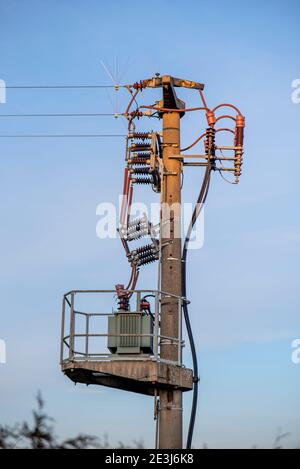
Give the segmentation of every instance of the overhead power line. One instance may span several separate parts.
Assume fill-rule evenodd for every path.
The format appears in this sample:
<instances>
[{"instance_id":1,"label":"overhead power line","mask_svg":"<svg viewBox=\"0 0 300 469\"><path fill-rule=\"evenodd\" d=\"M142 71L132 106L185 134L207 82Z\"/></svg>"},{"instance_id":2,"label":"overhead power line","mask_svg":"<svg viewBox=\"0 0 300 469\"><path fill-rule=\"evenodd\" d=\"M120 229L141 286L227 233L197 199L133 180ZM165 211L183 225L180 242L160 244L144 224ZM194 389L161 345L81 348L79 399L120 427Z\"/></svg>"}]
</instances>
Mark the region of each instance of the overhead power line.
<instances>
[{"instance_id":1,"label":"overhead power line","mask_svg":"<svg viewBox=\"0 0 300 469\"><path fill-rule=\"evenodd\" d=\"M30 114L0 114L0 118L20 117L24 118L31 117L93 117L106 116L110 116L117 117L126 115L123 113L50 113L36 114L32 113Z\"/></svg>"},{"instance_id":2,"label":"overhead power line","mask_svg":"<svg viewBox=\"0 0 300 469\"><path fill-rule=\"evenodd\" d=\"M10 85L2 86L2 88L9 89L89 89L87 88L94 89L109 88L114 89L125 88L128 86L126 85L121 85L118 84L114 85Z\"/></svg>"},{"instance_id":3,"label":"overhead power line","mask_svg":"<svg viewBox=\"0 0 300 469\"><path fill-rule=\"evenodd\" d=\"M126 137L126 135L124 134L18 134L14 135L0 135L0 138L100 138L102 137L107 138L122 137Z\"/></svg>"}]
</instances>

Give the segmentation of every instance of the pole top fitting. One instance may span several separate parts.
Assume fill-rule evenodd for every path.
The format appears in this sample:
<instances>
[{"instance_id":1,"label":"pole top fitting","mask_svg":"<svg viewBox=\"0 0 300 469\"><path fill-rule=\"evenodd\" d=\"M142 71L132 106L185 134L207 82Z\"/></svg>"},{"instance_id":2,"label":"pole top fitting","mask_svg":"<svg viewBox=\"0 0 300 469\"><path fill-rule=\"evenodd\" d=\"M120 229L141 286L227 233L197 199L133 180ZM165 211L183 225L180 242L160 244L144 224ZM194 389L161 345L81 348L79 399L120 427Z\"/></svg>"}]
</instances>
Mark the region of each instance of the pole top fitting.
<instances>
[{"instance_id":1,"label":"pole top fitting","mask_svg":"<svg viewBox=\"0 0 300 469\"><path fill-rule=\"evenodd\" d=\"M189 80L174 77L167 75L160 76L157 72L153 78L147 79L141 81L143 88L149 87L150 88L157 88L169 84L175 87L182 87L192 89L200 90L204 90L204 84L197 82Z\"/></svg>"}]
</instances>

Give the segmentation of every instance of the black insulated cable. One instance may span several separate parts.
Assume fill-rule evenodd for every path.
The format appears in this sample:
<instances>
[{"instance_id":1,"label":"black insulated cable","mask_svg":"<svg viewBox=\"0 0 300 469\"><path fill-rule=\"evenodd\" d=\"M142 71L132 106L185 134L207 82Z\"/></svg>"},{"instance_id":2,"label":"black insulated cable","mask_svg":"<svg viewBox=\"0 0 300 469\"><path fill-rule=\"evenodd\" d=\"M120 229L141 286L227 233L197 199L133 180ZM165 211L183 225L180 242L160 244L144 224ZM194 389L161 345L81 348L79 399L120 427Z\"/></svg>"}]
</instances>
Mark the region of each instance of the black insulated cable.
<instances>
[{"instance_id":1,"label":"black insulated cable","mask_svg":"<svg viewBox=\"0 0 300 469\"><path fill-rule=\"evenodd\" d=\"M184 301L182 307L189 340L191 350L193 365L193 395L191 413L186 446L187 450L191 448L197 409L198 395L198 391L200 378L199 378L197 354L193 334L192 327L190 321L187 301ZM194 209L190 224L188 229L183 248L182 257L182 295L186 300L187 296L186 269L187 253L191 234L202 208L206 200L209 188L211 172L212 168L210 163L208 163L202 184L195 208Z\"/></svg>"}]
</instances>

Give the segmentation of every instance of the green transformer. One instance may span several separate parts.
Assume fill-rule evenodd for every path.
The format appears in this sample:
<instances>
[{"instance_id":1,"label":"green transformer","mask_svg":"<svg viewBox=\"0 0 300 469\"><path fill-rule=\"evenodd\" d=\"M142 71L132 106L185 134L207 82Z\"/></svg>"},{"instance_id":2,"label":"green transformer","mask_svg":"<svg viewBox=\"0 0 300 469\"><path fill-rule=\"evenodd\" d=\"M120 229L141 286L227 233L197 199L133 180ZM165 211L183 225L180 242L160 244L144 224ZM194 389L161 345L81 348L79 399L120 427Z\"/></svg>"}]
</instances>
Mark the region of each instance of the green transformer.
<instances>
[{"instance_id":1,"label":"green transformer","mask_svg":"<svg viewBox=\"0 0 300 469\"><path fill-rule=\"evenodd\" d=\"M139 312L129 312L121 311L116 313L108 318L108 348L112 354L153 354L153 320L151 315Z\"/></svg>"}]
</instances>

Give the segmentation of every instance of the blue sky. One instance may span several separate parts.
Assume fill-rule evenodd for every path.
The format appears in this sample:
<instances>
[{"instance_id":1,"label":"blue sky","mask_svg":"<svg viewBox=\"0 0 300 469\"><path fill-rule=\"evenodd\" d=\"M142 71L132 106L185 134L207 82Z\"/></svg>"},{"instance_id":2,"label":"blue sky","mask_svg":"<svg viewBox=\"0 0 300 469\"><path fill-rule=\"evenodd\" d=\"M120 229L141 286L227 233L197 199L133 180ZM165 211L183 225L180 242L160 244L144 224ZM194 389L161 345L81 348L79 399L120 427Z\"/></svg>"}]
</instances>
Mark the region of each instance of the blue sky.
<instances>
[{"instance_id":1,"label":"blue sky","mask_svg":"<svg viewBox=\"0 0 300 469\"><path fill-rule=\"evenodd\" d=\"M278 427L292 434L284 443L292 447L300 444L300 366L291 363L291 341L300 337L299 302L299 252L300 230L298 202L299 198L299 127L300 105L291 103L292 81L299 77L299 1L236 2L152 1L150 6L134 0L129 3L119 1L39 0L0 0L0 78L10 85L75 84L111 84L101 64L102 59L114 73L117 60L121 82L128 83L150 77L157 71L206 83L205 95L210 106L226 101L235 102L247 118L245 162L240 186L230 186L214 175L205 212L205 244L202 250L191 252L189 269L189 296L201 371L200 403L195 432L194 446L231 447L272 446ZM108 433L112 444L142 437L147 447L153 443L152 399L103 388L74 387L59 371L60 298L64 292L74 288L112 288L115 283L127 280L128 267L118 240L99 240L96 236L96 208L99 202L116 202L121 188L124 147L123 139L0 140L0 206L1 304L0 337L7 342L7 365L0 365L0 421L10 423L28 417L37 388L42 390L50 413L57 419L57 432L64 437L82 431L99 435ZM113 112L115 104L114 92L86 90L7 90L7 104L0 106L0 113ZM0 119L0 134L34 133L124 133L122 120L86 118ZM198 115L184 118L182 124L182 142L189 143L206 124ZM200 172L188 170L183 198L194 201L199 187ZM152 287L154 269L144 270L140 287ZM119 111L128 99L125 91L119 91ZM195 105L196 95L184 92L180 96ZM191 395L185 397L185 419L187 423Z\"/></svg>"}]
</instances>

